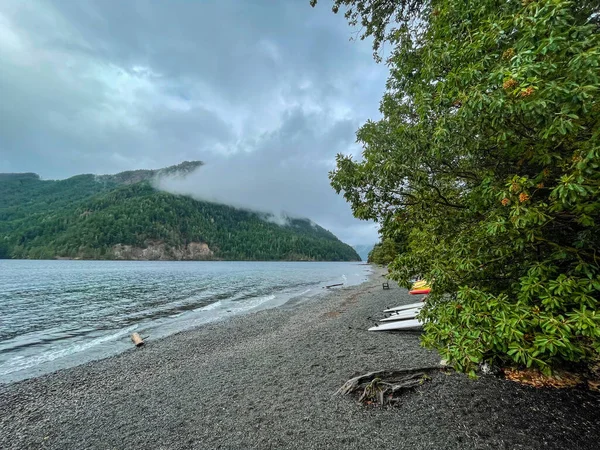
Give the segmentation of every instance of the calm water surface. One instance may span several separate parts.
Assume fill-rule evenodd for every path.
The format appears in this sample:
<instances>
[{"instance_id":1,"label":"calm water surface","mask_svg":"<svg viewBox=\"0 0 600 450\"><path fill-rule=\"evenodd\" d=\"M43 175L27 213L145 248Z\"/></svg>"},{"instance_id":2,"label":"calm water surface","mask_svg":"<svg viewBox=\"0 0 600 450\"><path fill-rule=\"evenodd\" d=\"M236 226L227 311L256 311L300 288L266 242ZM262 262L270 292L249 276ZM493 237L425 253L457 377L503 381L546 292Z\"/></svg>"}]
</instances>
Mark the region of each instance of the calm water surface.
<instances>
[{"instance_id":1,"label":"calm water surface","mask_svg":"<svg viewBox=\"0 0 600 450\"><path fill-rule=\"evenodd\" d=\"M307 297L323 294L325 285L343 282L345 286L362 283L369 276L370 267L359 263L241 262L164 262L130 261L38 261L0 260L0 382L8 382L31 377L114 354L132 347L129 336L134 330L153 339L226 317L281 305L293 297Z\"/></svg>"}]
</instances>

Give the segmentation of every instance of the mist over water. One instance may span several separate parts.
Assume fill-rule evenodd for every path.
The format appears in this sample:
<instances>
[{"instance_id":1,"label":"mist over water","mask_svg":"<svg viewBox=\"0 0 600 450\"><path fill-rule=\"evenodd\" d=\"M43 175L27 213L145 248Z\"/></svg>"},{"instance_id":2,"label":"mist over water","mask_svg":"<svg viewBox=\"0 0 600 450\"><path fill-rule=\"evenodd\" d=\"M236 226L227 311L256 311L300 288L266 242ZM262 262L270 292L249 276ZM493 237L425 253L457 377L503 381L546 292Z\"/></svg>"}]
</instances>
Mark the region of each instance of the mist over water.
<instances>
[{"instance_id":1,"label":"mist over water","mask_svg":"<svg viewBox=\"0 0 600 450\"><path fill-rule=\"evenodd\" d=\"M137 261L34 261L0 260L0 382L7 382L30 377L115 354L131 347L128 336L134 331L153 339L226 317L278 306L295 297L307 297L324 294L324 285L339 283L349 286L364 281L370 272L370 267L357 263L249 262L159 262Z\"/></svg>"}]
</instances>

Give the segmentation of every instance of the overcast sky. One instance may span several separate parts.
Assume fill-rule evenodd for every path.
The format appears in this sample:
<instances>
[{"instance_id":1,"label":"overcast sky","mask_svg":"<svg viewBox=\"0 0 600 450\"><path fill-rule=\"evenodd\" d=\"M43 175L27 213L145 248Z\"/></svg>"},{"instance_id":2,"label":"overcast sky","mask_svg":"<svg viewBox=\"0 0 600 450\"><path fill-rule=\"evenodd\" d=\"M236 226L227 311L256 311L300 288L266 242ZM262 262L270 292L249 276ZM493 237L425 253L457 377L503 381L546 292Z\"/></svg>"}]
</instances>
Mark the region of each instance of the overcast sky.
<instances>
[{"instance_id":1,"label":"overcast sky","mask_svg":"<svg viewBox=\"0 0 600 450\"><path fill-rule=\"evenodd\" d=\"M387 71L372 60L370 42L349 41L354 32L341 15L332 14L329 0L322 0L314 10L307 0L214 0L194 1L74 0L38 1L4 0L0 4L0 172L37 172L44 178L64 178L81 173L111 173L140 168L158 168L189 160L203 160L206 164L197 174L173 187L197 197L273 212L309 217L352 245L377 241L376 226L352 218L349 206L330 188L327 176L337 153L361 154L355 140L355 130L368 119L377 119Z\"/></svg>"}]
</instances>

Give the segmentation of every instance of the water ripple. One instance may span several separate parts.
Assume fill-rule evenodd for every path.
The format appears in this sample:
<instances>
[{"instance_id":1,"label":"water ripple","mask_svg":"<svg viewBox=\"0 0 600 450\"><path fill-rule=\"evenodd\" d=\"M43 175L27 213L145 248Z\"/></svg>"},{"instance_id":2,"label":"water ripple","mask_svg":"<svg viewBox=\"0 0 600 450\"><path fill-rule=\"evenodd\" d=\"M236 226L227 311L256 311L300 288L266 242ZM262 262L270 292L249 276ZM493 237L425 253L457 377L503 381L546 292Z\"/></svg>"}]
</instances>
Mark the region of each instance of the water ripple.
<instances>
[{"instance_id":1,"label":"water ripple","mask_svg":"<svg viewBox=\"0 0 600 450\"><path fill-rule=\"evenodd\" d=\"M229 315L280 304L295 295L320 292L323 285L336 283L355 284L364 280L369 270L366 266L353 263L180 262L50 261L24 261L0 260L0 382L22 378L115 353L129 347L127 336L132 329L149 332L154 336L164 335ZM19 372L18 376L6 376Z\"/></svg>"}]
</instances>

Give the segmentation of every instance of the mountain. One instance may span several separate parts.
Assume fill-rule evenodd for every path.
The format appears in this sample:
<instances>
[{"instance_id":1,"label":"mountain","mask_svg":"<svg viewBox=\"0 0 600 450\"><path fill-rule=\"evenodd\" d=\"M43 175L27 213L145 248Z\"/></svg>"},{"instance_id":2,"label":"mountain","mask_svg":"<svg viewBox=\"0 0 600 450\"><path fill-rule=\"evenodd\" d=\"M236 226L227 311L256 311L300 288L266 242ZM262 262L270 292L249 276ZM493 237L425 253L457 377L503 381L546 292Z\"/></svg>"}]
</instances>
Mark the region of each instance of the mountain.
<instances>
[{"instance_id":1,"label":"mountain","mask_svg":"<svg viewBox=\"0 0 600 450\"><path fill-rule=\"evenodd\" d=\"M354 245L353 248L357 253L360 257L362 261L367 261L369 253L371 252L374 246L374 244L363 244L361 245Z\"/></svg>"},{"instance_id":2,"label":"mountain","mask_svg":"<svg viewBox=\"0 0 600 450\"><path fill-rule=\"evenodd\" d=\"M108 259L177 260L289 260L352 261L361 260L354 249L340 241L331 233L308 219L288 218L284 225L277 224L269 214L233 208L229 206L205 202L156 190L153 181L160 176L183 176L199 168L203 163L195 161L157 170L139 170L100 176L89 174L75 176L65 180L43 180L35 173L0 174L0 258L51 259L56 258Z\"/></svg>"}]
</instances>

